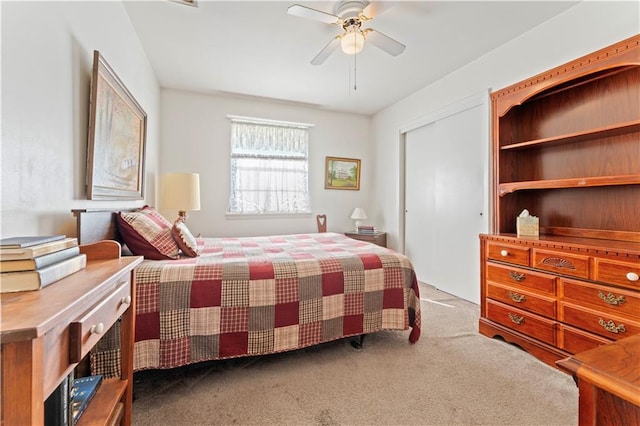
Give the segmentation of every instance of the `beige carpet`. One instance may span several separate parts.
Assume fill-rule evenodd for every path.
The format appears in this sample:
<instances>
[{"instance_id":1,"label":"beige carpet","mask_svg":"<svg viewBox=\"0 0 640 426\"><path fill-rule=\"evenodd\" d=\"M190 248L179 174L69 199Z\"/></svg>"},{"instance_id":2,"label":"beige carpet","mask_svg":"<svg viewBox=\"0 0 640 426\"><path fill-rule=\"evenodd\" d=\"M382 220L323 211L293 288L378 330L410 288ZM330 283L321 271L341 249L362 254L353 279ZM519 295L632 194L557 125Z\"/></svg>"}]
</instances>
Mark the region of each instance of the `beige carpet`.
<instances>
[{"instance_id":1,"label":"beige carpet","mask_svg":"<svg viewBox=\"0 0 640 426\"><path fill-rule=\"evenodd\" d=\"M423 315L422 337L414 346L407 343L408 332L383 331L366 337L363 350L357 352L344 340L284 354L213 362L167 371L144 371L135 374L133 425L487 425L577 425L577 389L571 377L546 365L512 345L477 334L478 306L423 285L421 289Z\"/></svg>"}]
</instances>

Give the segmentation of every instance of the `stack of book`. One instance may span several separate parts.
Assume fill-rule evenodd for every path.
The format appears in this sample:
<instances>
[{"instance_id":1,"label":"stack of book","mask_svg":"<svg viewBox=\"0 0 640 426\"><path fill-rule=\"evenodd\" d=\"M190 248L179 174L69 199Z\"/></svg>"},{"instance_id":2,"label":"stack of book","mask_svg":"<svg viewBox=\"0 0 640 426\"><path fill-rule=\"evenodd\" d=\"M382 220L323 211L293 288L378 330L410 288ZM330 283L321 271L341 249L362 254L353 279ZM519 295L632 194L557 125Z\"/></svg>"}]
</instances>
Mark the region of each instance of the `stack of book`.
<instances>
[{"instance_id":1,"label":"stack of book","mask_svg":"<svg viewBox=\"0 0 640 426\"><path fill-rule=\"evenodd\" d=\"M0 292L3 293L40 289L86 267L86 255L80 253L77 238L66 238L63 234L54 236L35 236L6 238L0 240Z\"/></svg>"},{"instance_id":2,"label":"stack of book","mask_svg":"<svg viewBox=\"0 0 640 426\"><path fill-rule=\"evenodd\" d=\"M103 376L98 375L75 378L73 370L61 383L47 399L44 404L45 414L45 426L71 426L76 425L79 419L84 412L102 382Z\"/></svg>"},{"instance_id":3,"label":"stack of book","mask_svg":"<svg viewBox=\"0 0 640 426\"><path fill-rule=\"evenodd\" d=\"M376 226L368 225L358 225L357 228L357 233L360 234L374 235L378 233L378 230Z\"/></svg>"}]
</instances>

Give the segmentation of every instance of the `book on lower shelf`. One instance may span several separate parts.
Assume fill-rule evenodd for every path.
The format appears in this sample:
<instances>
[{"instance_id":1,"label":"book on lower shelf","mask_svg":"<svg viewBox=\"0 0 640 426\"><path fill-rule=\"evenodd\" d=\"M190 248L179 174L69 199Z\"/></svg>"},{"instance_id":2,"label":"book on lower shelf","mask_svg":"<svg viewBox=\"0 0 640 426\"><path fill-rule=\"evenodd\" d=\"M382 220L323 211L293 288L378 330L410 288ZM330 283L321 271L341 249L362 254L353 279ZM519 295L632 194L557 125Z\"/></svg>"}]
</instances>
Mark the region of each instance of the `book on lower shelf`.
<instances>
[{"instance_id":1,"label":"book on lower shelf","mask_svg":"<svg viewBox=\"0 0 640 426\"><path fill-rule=\"evenodd\" d=\"M71 258L66 259L43 268L31 271L7 272L0 274L0 292L3 293L34 290L39 290L86 267L86 254L79 254Z\"/></svg>"},{"instance_id":2,"label":"book on lower shelf","mask_svg":"<svg viewBox=\"0 0 640 426\"><path fill-rule=\"evenodd\" d=\"M52 253L71 247L78 246L77 238L63 238L60 239L26 247L18 247L12 248L4 247L0 247L0 261L33 259L46 254Z\"/></svg>"},{"instance_id":3,"label":"book on lower shelf","mask_svg":"<svg viewBox=\"0 0 640 426\"><path fill-rule=\"evenodd\" d=\"M73 370L71 373L64 378L60 384L45 401L44 406L44 426L68 426L71 424L70 393L74 376Z\"/></svg>"},{"instance_id":4,"label":"book on lower shelf","mask_svg":"<svg viewBox=\"0 0 640 426\"><path fill-rule=\"evenodd\" d=\"M74 379L72 385L70 392L71 398L70 397L71 423L74 426L86 409L89 403L95 394L103 379L103 375L94 375Z\"/></svg>"}]
</instances>

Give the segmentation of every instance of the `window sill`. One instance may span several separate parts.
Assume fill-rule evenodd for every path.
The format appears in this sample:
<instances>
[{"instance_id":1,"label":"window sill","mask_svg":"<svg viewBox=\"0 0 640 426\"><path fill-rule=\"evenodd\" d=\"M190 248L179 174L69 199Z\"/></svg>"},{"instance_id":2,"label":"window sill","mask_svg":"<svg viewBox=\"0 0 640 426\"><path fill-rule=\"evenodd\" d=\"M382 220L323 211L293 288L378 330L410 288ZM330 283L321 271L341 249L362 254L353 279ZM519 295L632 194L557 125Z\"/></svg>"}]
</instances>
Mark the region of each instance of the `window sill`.
<instances>
[{"instance_id":1,"label":"window sill","mask_svg":"<svg viewBox=\"0 0 640 426\"><path fill-rule=\"evenodd\" d=\"M271 213L257 214L235 213L231 213L227 212L224 216L228 219L268 219L289 218L293 218L298 217L303 218L312 217L312 212L304 213Z\"/></svg>"}]
</instances>

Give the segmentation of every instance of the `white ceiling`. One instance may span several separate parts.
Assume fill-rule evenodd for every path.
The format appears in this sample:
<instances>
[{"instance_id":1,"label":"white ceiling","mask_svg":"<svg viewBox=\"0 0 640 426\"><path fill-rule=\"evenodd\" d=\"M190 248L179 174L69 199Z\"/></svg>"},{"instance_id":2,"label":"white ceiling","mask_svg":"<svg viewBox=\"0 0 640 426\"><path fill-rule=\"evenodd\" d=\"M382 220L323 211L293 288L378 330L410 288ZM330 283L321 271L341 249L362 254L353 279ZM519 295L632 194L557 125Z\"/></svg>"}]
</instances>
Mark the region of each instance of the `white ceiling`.
<instances>
[{"instance_id":1,"label":"white ceiling","mask_svg":"<svg viewBox=\"0 0 640 426\"><path fill-rule=\"evenodd\" d=\"M233 1L199 0L194 7L167 0L145 1L125 0L124 5L162 87L209 93L228 93L296 102L331 110L372 114L396 102L573 6L575 1L395 1L393 6L362 27L370 27L407 45L402 55L394 57L369 44L355 57L346 55L338 48L322 65L314 66L309 63L331 39L341 32L342 28L286 14L288 6L296 3L333 14L338 1Z\"/></svg>"}]
</instances>

